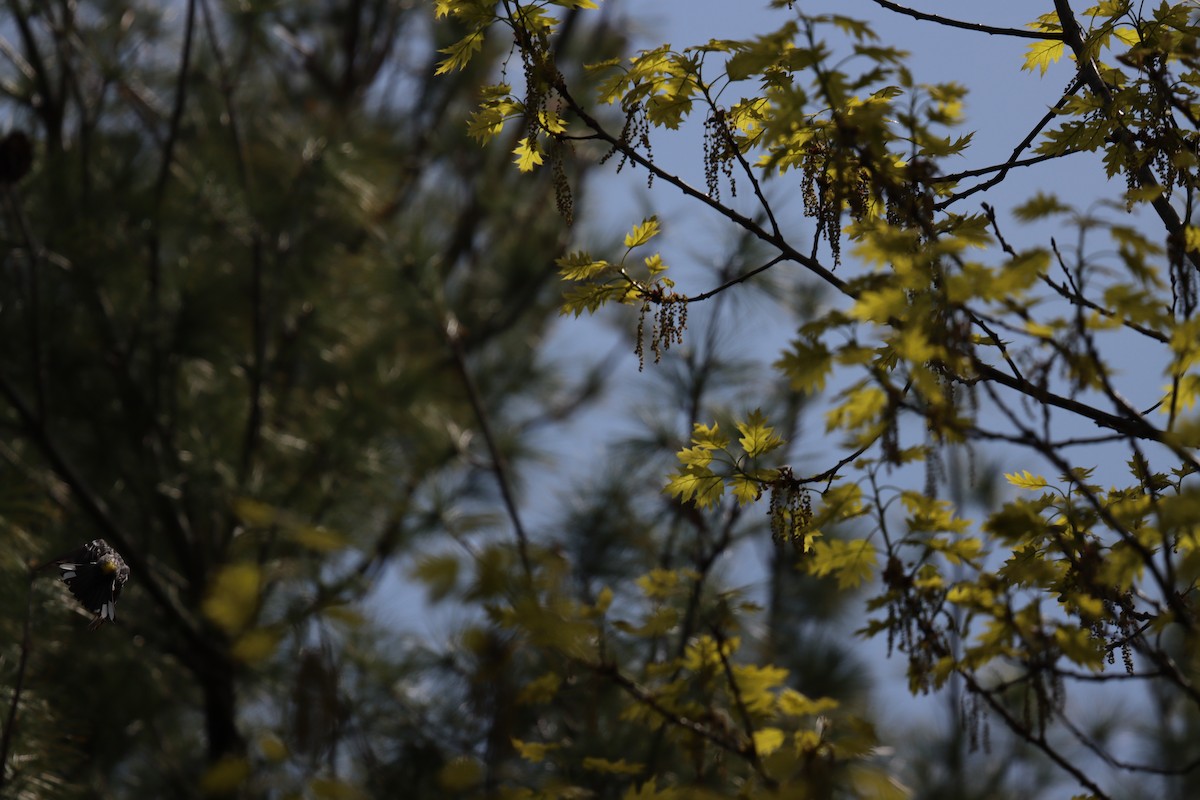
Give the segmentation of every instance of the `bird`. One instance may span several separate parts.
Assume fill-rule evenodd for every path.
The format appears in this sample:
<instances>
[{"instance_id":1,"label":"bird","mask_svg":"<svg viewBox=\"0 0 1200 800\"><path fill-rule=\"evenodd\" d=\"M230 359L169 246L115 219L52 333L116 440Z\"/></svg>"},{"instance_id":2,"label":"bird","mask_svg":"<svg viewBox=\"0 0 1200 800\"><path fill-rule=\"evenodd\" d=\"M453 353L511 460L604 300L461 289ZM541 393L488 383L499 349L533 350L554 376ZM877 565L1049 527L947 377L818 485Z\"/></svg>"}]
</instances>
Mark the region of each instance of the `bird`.
<instances>
[{"instance_id":1,"label":"bird","mask_svg":"<svg viewBox=\"0 0 1200 800\"><path fill-rule=\"evenodd\" d=\"M88 625L88 630L95 630L105 622L115 620L115 604L129 576L129 568L122 557L104 539L95 539L70 552L50 561L45 567L56 566L60 569L60 578L82 605L97 617Z\"/></svg>"}]
</instances>

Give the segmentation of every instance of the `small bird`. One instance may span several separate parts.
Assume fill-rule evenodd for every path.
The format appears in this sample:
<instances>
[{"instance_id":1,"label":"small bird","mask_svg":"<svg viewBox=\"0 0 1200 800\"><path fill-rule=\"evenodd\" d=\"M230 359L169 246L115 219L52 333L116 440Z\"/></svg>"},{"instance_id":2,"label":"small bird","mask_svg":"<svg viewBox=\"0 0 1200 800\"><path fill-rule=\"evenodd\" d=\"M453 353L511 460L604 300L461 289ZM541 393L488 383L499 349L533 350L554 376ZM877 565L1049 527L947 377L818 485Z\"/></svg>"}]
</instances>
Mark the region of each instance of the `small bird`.
<instances>
[{"instance_id":1,"label":"small bird","mask_svg":"<svg viewBox=\"0 0 1200 800\"><path fill-rule=\"evenodd\" d=\"M84 607L98 616L88 625L89 631L98 628L106 620L115 620L115 604L129 576L129 569L121 556L103 539L96 539L50 562L46 566L57 566L60 571L60 578Z\"/></svg>"}]
</instances>

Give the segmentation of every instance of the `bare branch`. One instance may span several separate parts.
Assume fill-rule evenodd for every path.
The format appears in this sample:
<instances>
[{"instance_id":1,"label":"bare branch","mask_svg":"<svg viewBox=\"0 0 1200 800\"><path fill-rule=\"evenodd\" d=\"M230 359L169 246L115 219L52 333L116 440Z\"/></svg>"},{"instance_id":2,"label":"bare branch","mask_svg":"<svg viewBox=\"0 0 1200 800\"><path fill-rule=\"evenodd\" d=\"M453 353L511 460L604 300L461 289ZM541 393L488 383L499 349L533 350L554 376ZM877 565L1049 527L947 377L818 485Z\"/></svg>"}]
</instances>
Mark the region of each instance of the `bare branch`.
<instances>
[{"instance_id":1,"label":"bare branch","mask_svg":"<svg viewBox=\"0 0 1200 800\"><path fill-rule=\"evenodd\" d=\"M992 26L979 23L967 22L918 11L886 0L872 0L878 5L886 9L923 21L933 22L944 26L993 35L998 35L1040 40L1061 40L1064 35L1058 33Z\"/></svg>"},{"instance_id":2,"label":"bare branch","mask_svg":"<svg viewBox=\"0 0 1200 800\"><path fill-rule=\"evenodd\" d=\"M971 171L938 178L934 182L949 182L961 176L969 176L998 170L998 174L990 179L940 201L934 206L936 210L941 210L960 200L978 192L986 190L1002 182L1012 168L1034 164L1067 155L1067 153L1036 157L1022 161L1019 157L1033 142L1039 133L1057 116L1059 111L1066 103L1082 86L1082 82L1077 77L1071 83L1057 102L1038 122L1013 150L1008 160L998 167L988 167L981 171Z\"/></svg>"},{"instance_id":3,"label":"bare branch","mask_svg":"<svg viewBox=\"0 0 1200 800\"><path fill-rule=\"evenodd\" d=\"M484 406L481 394L466 361L459 325L456 319L450 316L445 327L445 336L468 398L488 450L491 462L491 470L495 477L516 536L519 555L526 580L532 578L532 566L529 554L529 539L523 524L512 485L507 459L492 428L489 414Z\"/></svg>"}]
</instances>

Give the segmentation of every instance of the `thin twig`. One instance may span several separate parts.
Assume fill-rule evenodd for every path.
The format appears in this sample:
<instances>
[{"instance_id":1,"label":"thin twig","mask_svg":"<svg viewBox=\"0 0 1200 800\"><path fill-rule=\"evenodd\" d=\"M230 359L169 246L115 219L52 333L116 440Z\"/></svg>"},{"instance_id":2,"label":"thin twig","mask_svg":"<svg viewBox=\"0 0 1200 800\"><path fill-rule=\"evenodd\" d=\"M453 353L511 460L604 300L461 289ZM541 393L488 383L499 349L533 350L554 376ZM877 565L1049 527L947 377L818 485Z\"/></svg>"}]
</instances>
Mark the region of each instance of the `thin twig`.
<instances>
[{"instance_id":1,"label":"thin twig","mask_svg":"<svg viewBox=\"0 0 1200 800\"><path fill-rule=\"evenodd\" d=\"M686 298L686 303L697 302L709 299L731 287L746 281L755 276L788 259L786 255L780 254L762 265L735 277L710 290Z\"/></svg>"},{"instance_id":2,"label":"thin twig","mask_svg":"<svg viewBox=\"0 0 1200 800\"><path fill-rule=\"evenodd\" d=\"M1015 735L1041 751L1057 765L1069 774L1082 786L1089 791L1099 800L1111 800L1110 796L1103 791L1081 768L1073 763L1048 744L1044 736L1036 736L1016 719L1012 716L1007 707L990 692L981 686L970 672L961 669L957 671L974 694L983 698L993 712L995 712Z\"/></svg>"},{"instance_id":3,"label":"thin twig","mask_svg":"<svg viewBox=\"0 0 1200 800\"><path fill-rule=\"evenodd\" d=\"M1059 113L1066 103L1082 86L1082 81L1075 77L1056 103L1014 148L1008 160L1000 166L995 176L968 189L954 194L934 205L935 210L942 210L954 203L978 192L986 190L1002 182L1012 168L1032 164L1066 155L1068 152L1046 156L1040 156L1022 161L1019 157L1033 142L1038 135ZM953 176L937 178L937 182L949 181ZM989 166L985 171L994 171Z\"/></svg>"},{"instance_id":4,"label":"thin twig","mask_svg":"<svg viewBox=\"0 0 1200 800\"><path fill-rule=\"evenodd\" d=\"M523 524L512 485L508 463L491 426L490 417L484 406L480 392L468 365L462 343L461 332L458 321L451 316L445 326L445 336L471 406L488 450L491 461L491 469L496 479L507 512L516 536L519 555L526 579L532 578L532 566L529 554L528 536Z\"/></svg>"}]
</instances>

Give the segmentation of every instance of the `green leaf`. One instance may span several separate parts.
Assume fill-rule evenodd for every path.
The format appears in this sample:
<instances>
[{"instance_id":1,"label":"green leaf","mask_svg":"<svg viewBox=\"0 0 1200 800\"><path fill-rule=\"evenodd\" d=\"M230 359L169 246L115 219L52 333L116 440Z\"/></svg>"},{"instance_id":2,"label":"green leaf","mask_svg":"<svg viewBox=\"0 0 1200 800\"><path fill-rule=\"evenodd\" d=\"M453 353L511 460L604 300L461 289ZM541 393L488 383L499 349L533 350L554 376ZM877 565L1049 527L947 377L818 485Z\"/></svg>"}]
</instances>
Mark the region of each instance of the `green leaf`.
<instances>
[{"instance_id":1,"label":"green leaf","mask_svg":"<svg viewBox=\"0 0 1200 800\"><path fill-rule=\"evenodd\" d=\"M645 765L638 763L629 763L622 759L615 761L599 757L584 757L582 766L585 770L610 774L617 774L636 775L642 773L645 769Z\"/></svg>"},{"instance_id":2,"label":"green leaf","mask_svg":"<svg viewBox=\"0 0 1200 800\"><path fill-rule=\"evenodd\" d=\"M255 628L238 637L231 646L231 655L238 661L244 664L254 665L263 662L275 654L283 637L282 631L275 628Z\"/></svg>"},{"instance_id":3,"label":"green leaf","mask_svg":"<svg viewBox=\"0 0 1200 800\"><path fill-rule=\"evenodd\" d=\"M813 555L808 563L810 572L818 577L835 576L840 589L855 588L873 577L878 555L873 545L868 541L863 539L846 541L834 539L817 541L814 546Z\"/></svg>"},{"instance_id":4,"label":"green leaf","mask_svg":"<svg viewBox=\"0 0 1200 800\"><path fill-rule=\"evenodd\" d=\"M1128 26L1118 26L1113 29L1113 34L1118 40L1131 47L1141 43L1141 37L1136 28Z\"/></svg>"},{"instance_id":5,"label":"green leaf","mask_svg":"<svg viewBox=\"0 0 1200 800\"><path fill-rule=\"evenodd\" d=\"M1058 200L1057 196L1039 191L1031 199L1013 209L1013 213L1016 218L1025 221L1029 221L1055 214L1072 212L1072 208Z\"/></svg>"},{"instance_id":6,"label":"green leaf","mask_svg":"<svg viewBox=\"0 0 1200 800\"><path fill-rule=\"evenodd\" d=\"M709 470L700 468L689 468L683 471L672 475L664 491L669 495L678 497L681 502L693 502L697 506L703 508L715 504L723 494L725 487L723 479Z\"/></svg>"},{"instance_id":7,"label":"green leaf","mask_svg":"<svg viewBox=\"0 0 1200 800\"><path fill-rule=\"evenodd\" d=\"M482 764L475 758L464 755L455 758L443 765L438 774L438 783L443 790L454 792L462 792L482 784L484 772Z\"/></svg>"},{"instance_id":8,"label":"green leaf","mask_svg":"<svg viewBox=\"0 0 1200 800\"><path fill-rule=\"evenodd\" d=\"M1019 473L1005 473L1004 476L1008 483L1019 488L1034 490L1042 489L1047 487L1048 483L1044 477L1038 475L1034 475L1026 470Z\"/></svg>"},{"instance_id":9,"label":"green leaf","mask_svg":"<svg viewBox=\"0 0 1200 800\"><path fill-rule=\"evenodd\" d=\"M235 635L244 630L257 615L262 576L259 568L253 564L239 563L225 566L216 575L202 604L202 610L207 617L228 634Z\"/></svg>"},{"instance_id":10,"label":"green leaf","mask_svg":"<svg viewBox=\"0 0 1200 800\"><path fill-rule=\"evenodd\" d=\"M481 50L484 39L483 31L473 31L448 47L442 49L438 52L446 53L448 57L439 63L435 71L435 75L440 75L457 70L462 70L470 61L473 56Z\"/></svg>"},{"instance_id":11,"label":"green leaf","mask_svg":"<svg viewBox=\"0 0 1200 800\"><path fill-rule=\"evenodd\" d=\"M200 780L200 791L206 795L225 795L234 793L243 783L249 779L252 769L248 759L232 756L225 756L207 769Z\"/></svg>"},{"instance_id":12,"label":"green leaf","mask_svg":"<svg viewBox=\"0 0 1200 800\"><path fill-rule=\"evenodd\" d=\"M514 738L511 741L514 748L522 758L532 763L539 763L543 761L547 754L562 747L560 743L547 743L527 742Z\"/></svg>"},{"instance_id":13,"label":"green leaf","mask_svg":"<svg viewBox=\"0 0 1200 800\"><path fill-rule=\"evenodd\" d=\"M1200 227L1189 225L1184 228L1185 236L1185 243L1186 251L1191 252L1200 251Z\"/></svg>"},{"instance_id":14,"label":"green leaf","mask_svg":"<svg viewBox=\"0 0 1200 800\"><path fill-rule=\"evenodd\" d=\"M779 695L777 702L778 711L785 715L795 717L814 716L837 708L839 704L837 700L825 697L814 700L799 691L786 687Z\"/></svg>"},{"instance_id":15,"label":"green leaf","mask_svg":"<svg viewBox=\"0 0 1200 800\"><path fill-rule=\"evenodd\" d=\"M832 372L833 362L831 352L823 343L815 339L798 339L792 343L790 350L786 352L772 365L787 377L793 390L807 394L814 394L824 389L828 375Z\"/></svg>"},{"instance_id":16,"label":"green leaf","mask_svg":"<svg viewBox=\"0 0 1200 800\"><path fill-rule=\"evenodd\" d=\"M737 475L729 480L730 487L735 497L740 505L745 505L755 501L760 498L763 490L763 485L762 483L744 475Z\"/></svg>"},{"instance_id":17,"label":"green leaf","mask_svg":"<svg viewBox=\"0 0 1200 800\"><path fill-rule=\"evenodd\" d=\"M365 800L368 796L364 791L352 784L342 780L320 777L314 777L309 782L309 789L317 800Z\"/></svg>"},{"instance_id":18,"label":"green leaf","mask_svg":"<svg viewBox=\"0 0 1200 800\"><path fill-rule=\"evenodd\" d=\"M528 138L522 138L519 142L517 147L512 151L517 157L514 161L521 172L530 172L543 162L543 157L540 151L539 144L535 141L531 142Z\"/></svg>"},{"instance_id":19,"label":"green leaf","mask_svg":"<svg viewBox=\"0 0 1200 800\"><path fill-rule=\"evenodd\" d=\"M557 259L555 263L559 268L559 275L566 280L577 281L583 281L591 279L608 270L613 266L604 260L595 260L587 253L583 251L576 251Z\"/></svg>"},{"instance_id":20,"label":"green leaf","mask_svg":"<svg viewBox=\"0 0 1200 800\"><path fill-rule=\"evenodd\" d=\"M1055 641L1066 657L1076 664L1098 671L1102 666L1105 654L1105 642L1101 639L1094 638L1089 629L1074 627L1057 627L1054 633Z\"/></svg>"},{"instance_id":21,"label":"green leaf","mask_svg":"<svg viewBox=\"0 0 1200 800\"><path fill-rule=\"evenodd\" d=\"M764 728L754 732L753 738L755 750L759 756L765 756L769 755L778 749L785 742L785 734L780 728Z\"/></svg>"},{"instance_id":22,"label":"green leaf","mask_svg":"<svg viewBox=\"0 0 1200 800\"><path fill-rule=\"evenodd\" d=\"M1045 74L1051 64L1057 62L1063 55L1065 48L1065 43L1061 40L1039 40L1028 46L1022 69L1029 72L1036 68L1040 69L1041 76Z\"/></svg>"},{"instance_id":23,"label":"green leaf","mask_svg":"<svg viewBox=\"0 0 1200 800\"><path fill-rule=\"evenodd\" d=\"M644 244L662 231L656 216L645 219L640 225L635 225L631 233L627 234L624 239L624 244L626 248L632 249Z\"/></svg>"},{"instance_id":24,"label":"green leaf","mask_svg":"<svg viewBox=\"0 0 1200 800\"><path fill-rule=\"evenodd\" d=\"M307 549L320 553L331 553L345 548L349 543L347 537L340 533L321 526L312 526L303 525L286 528L286 537Z\"/></svg>"},{"instance_id":25,"label":"green leaf","mask_svg":"<svg viewBox=\"0 0 1200 800\"><path fill-rule=\"evenodd\" d=\"M767 419L760 409L754 409L744 422L737 423L736 427L742 435L739 442L748 457L755 458L779 447L785 443L783 439L776 434L773 428L766 425Z\"/></svg>"},{"instance_id":26,"label":"green leaf","mask_svg":"<svg viewBox=\"0 0 1200 800\"><path fill-rule=\"evenodd\" d=\"M523 686L517 695L516 702L520 705L534 705L548 703L555 697L562 683L562 678L559 674L552 672L547 672Z\"/></svg>"}]
</instances>

